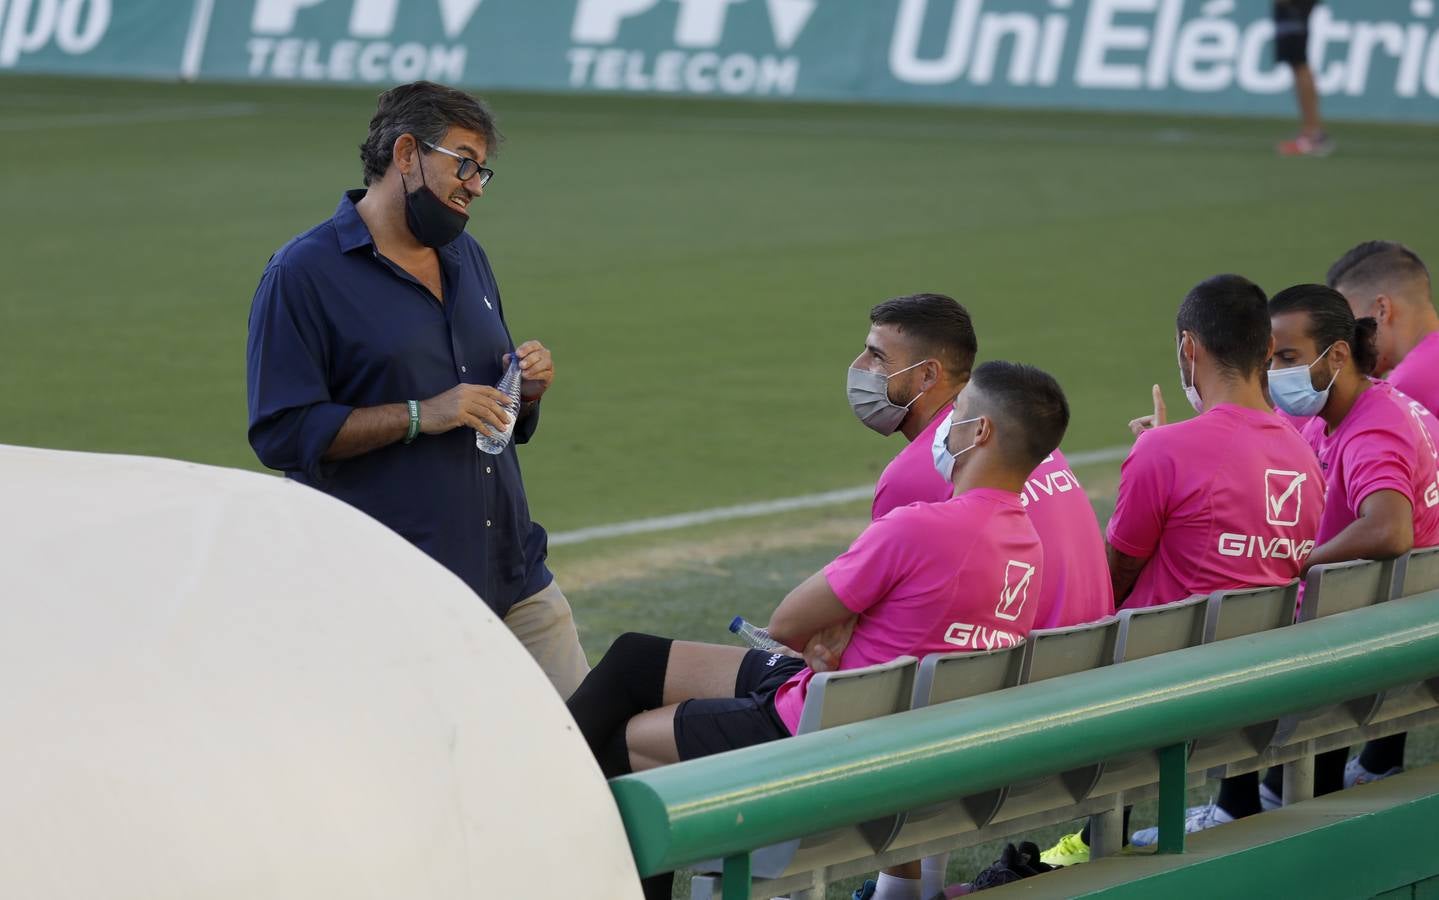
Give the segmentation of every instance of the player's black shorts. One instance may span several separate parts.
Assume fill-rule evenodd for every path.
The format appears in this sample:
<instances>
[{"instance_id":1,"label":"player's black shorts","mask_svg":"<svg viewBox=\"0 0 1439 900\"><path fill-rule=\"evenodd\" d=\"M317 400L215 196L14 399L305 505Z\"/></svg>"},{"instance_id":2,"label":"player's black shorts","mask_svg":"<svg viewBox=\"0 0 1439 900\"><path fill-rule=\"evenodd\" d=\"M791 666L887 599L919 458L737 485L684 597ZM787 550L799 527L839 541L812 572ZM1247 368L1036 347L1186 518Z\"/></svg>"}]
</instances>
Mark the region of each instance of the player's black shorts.
<instances>
[{"instance_id":1,"label":"player's black shorts","mask_svg":"<svg viewBox=\"0 0 1439 900\"><path fill-rule=\"evenodd\" d=\"M736 680L735 698L693 699L681 703L675 712L674 733L680 759L686 760L767 742L790 736L790 732L775 710L774 697L779 687L805 667L802 659L752 649L743 657Z\"/></svg>"},{"instance_id":2,"label":"player's black shorts","mask_svg":"<svg viewBox=\"0 0 1439 900\"><path fill-rule=\"evenodd\" d=\"M1296 65L1307 65L1308 21L1318 0L1276 0L1273 4L1273 16L1275 28L1275 62Z\"/></svg>"}]
</instances>

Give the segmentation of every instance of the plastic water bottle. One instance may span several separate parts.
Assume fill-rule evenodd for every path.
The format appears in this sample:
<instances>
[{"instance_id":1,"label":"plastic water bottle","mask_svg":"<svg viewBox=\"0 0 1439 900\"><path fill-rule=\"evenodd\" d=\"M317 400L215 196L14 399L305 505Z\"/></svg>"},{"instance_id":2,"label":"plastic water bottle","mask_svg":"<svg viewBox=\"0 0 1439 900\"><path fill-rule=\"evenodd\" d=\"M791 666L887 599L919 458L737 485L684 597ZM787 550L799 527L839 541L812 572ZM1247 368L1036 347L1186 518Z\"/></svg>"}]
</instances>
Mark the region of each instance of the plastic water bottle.
<instances>
[{"instance_id":1,"label":"plastic water bottle","mask_svg":"<svg viewBox=\"0 0 1439 900\"><path fill-rule=\"evenodd\" d=\"M508 444L511 438L520 403L521 371L517 354L511 354L510 364L495 388L508 397L509 401L506 408L510 415L510 420L502 432L495 434L489 433L486 428L476 429L476 445L479 450L492 455L499 455Z\"/></svg>"},{"instance_id":2,"label":"plastic water bottle","mask_svg":"<svg viewBox=\"0 0 1439 900\"><path fill-rule=\"evenodd\" d=\"M783 645L771 637L765 629L756 626L737 615L730 624L729 630L740 637L743 641L753 648L764 651L775 651L783 649Z\"/></svg>"}]
</instances>

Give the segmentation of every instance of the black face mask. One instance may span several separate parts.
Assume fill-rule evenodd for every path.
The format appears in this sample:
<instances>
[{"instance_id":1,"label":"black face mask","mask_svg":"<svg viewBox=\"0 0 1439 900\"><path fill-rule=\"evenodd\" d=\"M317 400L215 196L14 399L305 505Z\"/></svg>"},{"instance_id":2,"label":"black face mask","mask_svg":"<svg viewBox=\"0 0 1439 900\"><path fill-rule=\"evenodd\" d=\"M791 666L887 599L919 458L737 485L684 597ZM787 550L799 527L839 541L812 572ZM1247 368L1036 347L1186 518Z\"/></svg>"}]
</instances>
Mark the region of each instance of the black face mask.
<instances>
[{"instance_id":1,"label":"black face mask","mask_svg":"<svg viewBox=\"0 0 1439 900\"><path fill-rule=\"evenodd\" d=\"M440 248L453 242L464 230L468 221L468 215L453 208L427 187L422 164L421 167L422 185L413 191L407 191L405 195L405 210L407 224L412 233L423 245L433 248ZM402 183L404 187L404 178L401 172Z\"/></svg>"}]
</instances>

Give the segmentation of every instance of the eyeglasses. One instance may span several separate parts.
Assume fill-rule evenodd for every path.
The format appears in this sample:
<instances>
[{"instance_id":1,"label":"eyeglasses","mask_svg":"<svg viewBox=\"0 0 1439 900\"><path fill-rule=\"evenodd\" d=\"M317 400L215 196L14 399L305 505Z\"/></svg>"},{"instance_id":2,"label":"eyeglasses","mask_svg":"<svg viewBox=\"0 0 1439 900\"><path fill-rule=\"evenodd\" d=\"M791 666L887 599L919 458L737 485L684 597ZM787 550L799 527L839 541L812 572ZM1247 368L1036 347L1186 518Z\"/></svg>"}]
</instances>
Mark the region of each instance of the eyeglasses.
<instances>
[{"instance_id":1,"label":"eyeglasses","mask_svg":"<svg viewBox=\"0 0 1439 900\"><path fill-rule=\"evenodd\" d=\"M456 176L462 182L472 179L478 173L481 187L487 185L494 175L493 170L483 166L474 159L436 145L423 141L419 142L431 150L450 156L459 161Z\"/></svg>"}]
</instances>

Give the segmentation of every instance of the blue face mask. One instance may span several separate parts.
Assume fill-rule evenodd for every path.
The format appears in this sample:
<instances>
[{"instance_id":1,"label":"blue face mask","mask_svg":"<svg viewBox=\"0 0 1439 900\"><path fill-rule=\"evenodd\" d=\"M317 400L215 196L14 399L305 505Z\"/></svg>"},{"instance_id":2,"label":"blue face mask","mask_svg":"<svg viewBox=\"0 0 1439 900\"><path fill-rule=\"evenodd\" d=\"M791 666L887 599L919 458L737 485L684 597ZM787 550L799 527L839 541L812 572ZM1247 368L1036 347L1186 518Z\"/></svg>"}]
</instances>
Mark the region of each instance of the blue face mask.
<instances>
[{"instance_id":1,"label":"blue face mask","mask_svg":"<svg viewBox=\"0 0 1439 900\"><path fill-rule=\"evenodd\" d=\"M1296 366L1288 368L1270 370L1268 377L1269 392L1276 407L1292 416L1309 417L1316 415L1324 408L1337 375L1337 370L1327 386L1321 390L1313 388L1311 370L1332 348L1332 344L1309 366Z\"/></svg>"},{"instance_id":2,"label":"blue face mask","mask_svg":"<svg viewBox=\"0 0 1439 900\"><path fill-rule=\"evenodd\" d=\"M932 447L932 453L935 467L939 474L947 481L952 481L953 471L958 456L962 455L977 446L977 440L973 442L967 447L955 453L951 453L948 448L949 433L953 426L979 421L980 417L974 417L957 421L952 420L952 413L940 425L936 432Z\"/></svg>"}]
</instances>

